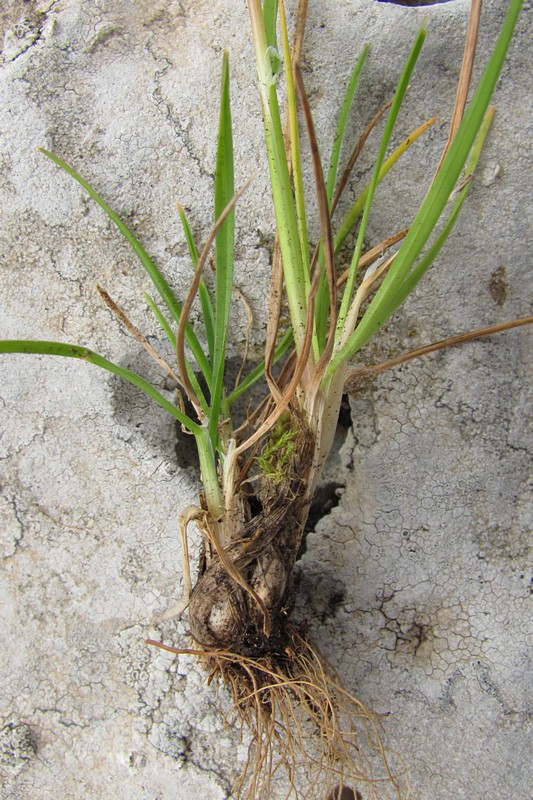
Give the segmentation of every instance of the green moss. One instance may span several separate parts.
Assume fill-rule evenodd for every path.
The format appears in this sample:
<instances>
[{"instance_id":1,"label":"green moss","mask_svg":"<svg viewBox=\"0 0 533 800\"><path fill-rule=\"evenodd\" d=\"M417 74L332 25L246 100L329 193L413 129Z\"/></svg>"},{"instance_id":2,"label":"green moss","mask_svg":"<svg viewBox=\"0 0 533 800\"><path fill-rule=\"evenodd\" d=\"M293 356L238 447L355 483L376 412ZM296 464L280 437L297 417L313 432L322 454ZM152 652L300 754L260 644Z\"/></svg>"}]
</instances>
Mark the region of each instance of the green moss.
<instances>
[{"instance_id":1,"label":"green moss","mask_svg":"<svg viewBox=\"0 0 533 800\"><path fill-rule=\"evenodd\" d=\"M299 431L292 427L293 419L291 413L284 413L273 427L271 434L261 453L255 460L264 475L268 476L276 485L282 482L287 474L287 468L295 451L295 441Z\"/></svg>"}]
</instances>

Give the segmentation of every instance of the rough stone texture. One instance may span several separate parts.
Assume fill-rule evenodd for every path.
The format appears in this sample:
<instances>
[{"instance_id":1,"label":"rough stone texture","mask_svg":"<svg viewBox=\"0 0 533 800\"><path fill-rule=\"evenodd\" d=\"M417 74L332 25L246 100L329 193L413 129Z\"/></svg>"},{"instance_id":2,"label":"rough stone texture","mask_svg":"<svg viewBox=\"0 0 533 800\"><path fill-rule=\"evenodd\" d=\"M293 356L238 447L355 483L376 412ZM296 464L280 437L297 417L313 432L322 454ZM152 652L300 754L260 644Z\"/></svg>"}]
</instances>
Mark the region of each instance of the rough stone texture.
<instances>
[{"instance_id":1,"label":"rough stone texture","mask_svg":"<svg viewBox=\"0 0 533 800\"><path fill-rule=\"evenodd\" d=\"M299 612L348 685L364 702L389 715L385 722L390 746L404 758L417 800L494 797L527 800L531 785L531 669L525 639L530 632L531 554L528 467L532 435L528 415L531 335L523 329L407 365L364 385L350 397L353 427L326 477L346 486L339 503L307 539ZM0 659L0 797L24 800L55 798L226 798L245 753L236 730L223 726L229 699L206 681L193 660L150 650L142 641L150 634L178 644L185 642L186 621L150 628L151 616L174 602L181 586L177 512L196 497L197 477L178 465L174 424L142 396L83 363L5 355L0 362L0 456L2 461L0 602L4 645ZM1 332L4 338L58 338L82 343L158 378L96 297L95 283L102 283L148 335L157 329L141 298L149 283L117 232L79 188L35 150L44 145L76 165L124 217L182 292L192 274L174 203L180 199L202 239L210 228L220 56L224 46L231 50L238 184L255 172L257 180L239 205L237 283L255 309L254 348L262 345L272 225L246 6L229 0L6 2L0 10L0 186ZM498 112L464 216L436 268L364 358L370 360L463 330L527 313L533 223L530 201L530 135L531 11L527 2L494 100ZM355 0L311 2L303 69L322 143L330 142L346 75L365 40L373 48L353 121L358 130L392 89L419 21L428 16L428 38L396 136L397 141L425 117L441 111L441 122L415 147L379 194L368 237L373 242L410 220L442 147L459 62L468 4L462 0L421 10ZM480 39L480 62L494 41L506 4L498 0L487 7ZM231 347L242 350L247 314L236 304ZM372 158L366 154L354 179L367 181Z\"/></svg>"}]
</instances>

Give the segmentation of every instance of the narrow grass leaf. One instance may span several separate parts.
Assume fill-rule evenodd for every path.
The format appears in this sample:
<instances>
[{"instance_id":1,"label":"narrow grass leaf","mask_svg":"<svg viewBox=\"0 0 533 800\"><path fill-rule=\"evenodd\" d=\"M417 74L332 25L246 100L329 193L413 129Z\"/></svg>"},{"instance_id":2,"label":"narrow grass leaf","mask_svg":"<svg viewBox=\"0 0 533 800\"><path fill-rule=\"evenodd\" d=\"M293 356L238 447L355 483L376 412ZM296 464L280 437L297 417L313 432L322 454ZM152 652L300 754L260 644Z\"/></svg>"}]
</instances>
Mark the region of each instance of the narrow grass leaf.
<instances>
[{"instance_id":1,"label":"narrow grass leaf","mask_svg":"<svg viewBox=\"0 0 533 800\"><path fill-rule=\"evenodd\" d=\"M214 447L218 439L218 429L223 401L227 336L230 314L233 284L235 212L231 209L215 238L215 261L216 275L214 345L213 354L213 377L209 418L209 434ZM229 61L227 51L223 58L216 171L215 176L215 220L217 220L234 196L234 172L232 126L230 100Z\"/></svg>"},{"instance_id":2,"label":"narrow grass leaf","mask_svg":"<svg viewBox=\"0 0 533 800\"><path fill-rule=\"evenodd\" d=\"M176 349L176 336L174 331L161 311L153 299L146 293L144 294L145 299L168 338L174 352ZM207 416L209 411L209 407L203 391L196 375L189 362L187 362L187 373L195 394L199 401L203 413Z\"/></svg>"},{"instance_id":3,"label":"narrow grass leaf","mask_svg":"<svg viewBox=\"0 0 533 800\"><path fill-rule=\"evenodd\" d=\"M359 195L354 203L343 219L339 227L335 236L335 254L339 252L345 242L346 238L357 223L359 217L364 209L370 188L370 184L368 184ZM420 125L405 138L384 161L381 167L378 178L378 184L382 181L390 170L398 161L406 151L430 126L434 124L437 118L433 117Z\"/></svg>"},{"instance_id":4,"label":"narrow grass leaf","mask_svg":"<svg viewBox=\"0 0 533 800\"><path fill-rule=\"evenodd\" d=\"M294 195L304 280L306 281L306 294L309 290L309 245L303 179L303 172L301 158L297 103L294 78L294 71L288 34L283 0L280 0L280 24L285 70L287 98L287 110L289 129L290 152Z\"/></svg>"},{"instance_id":5,"label":"narrow grass leaf","mask_svg":"<svg viewBox=\"0 0 533 800\"><path fill-rule=\"evenodd\" d=\"M338 121L333 143L328 172L326 191L330 213L332 215L333 200L337 178L339 161L344 140L348 118L351 110L360 74L370 47L366 44L355 66L346 90ZM322 273L315 303L315 328L318 353L322 353L325 347L328 316L328 310L330 302L328 282L326 276L323 246L321 241L318 257L319 266Z\"/></svg>"},{"instance_id":6,"label":"narrow grass leaf","mask_svg":"<svg viewBox=\"0 0 533 800\"><path fill-rule=\"evenodd\" d=\"M177 408L162 395L145 379L139 375L106 359L88 348L73 344L38 340L34 341L22 340L1 340L0 345L0 353L27 353L45 355L55 355L79 359L95 365L116 375L139 388L146 394L153 399L193 434L198 435L202 430L200 426Z\"/></svg>"},{"instance_id":7,"label":"narrow grass leaf","mask_svg":"<svg viewBox=\"0 0 533 800\"><path fill-rule=\"evenodd\" d=\"M331 208L337 178L339 161L346 131L346 127L348 119L352 106L360 75L365 61L369 51L369 46L365 45L361 54L357 61L348 84L339 116L331 153L326 186L328 201Z\"/></svg>"},{"instance_id":8,"label":"narrow grass leaf","mask_svg":"<svg viewBox=\"0 0 533 800\"><path fill-rule=\"evenodd\" d=\"M176 337L173 329L161 310L151 296L146 291L143 295L148 305L154 314L160 325L167 337L171 345L173 350L175 350Z\"/></svg>"},{"instance_id":9,"label":"narrow grass leaf","mask_svg":"<svg viewBox=\"0 0 533 800\"><path fill-rule=\"evenodd\" d=\"M300 353L304 345L306 334L307 310L306 273L302 260L297 217L288 163L286 153L278 99L275 84L280 67L280 63L273 63L267 42L260 0L248 0L249 9L257 66L259 90L262 104L265 137L269 166L271 186L282 258L289 310L297 352Z\"/></svg>"},{"instance_id":10,"label":"narrow grass leaf","mask_svg":"<svg viewBox=\"0 0 533 800\"><path fill-rule=\"evenodd\" d=\"M214 328L215 324L213 306L210 294L207 286L203 278L199 285L199 295L203 317L205 334L211 363L213 363L214 349ZM199 256L194 237L184 210L182 206L178 203L178 211L187 241L190 256L194 266L197 266Z\"/></svg>"},{"instance_id":11,"label":"narrow grass leaf","mask_svg":"<svg viewBox=\"0 0 533 800\"><path fill-rule=\"evenodd\" d=\"M446 221L428 250L404 280L395 298L396 308L401 305L433 263L447 240L459 216L471 185L471 177L477 165L486 136L494 114L494 110L490 108L486 115L473 148L470 160L466 168L467 179L452 205L451 211Z\"/></svg>"},{"instance_id":12,"label":"narrow grass leaf","mask_svg":"<svg viewBox=\"0 0 533 800\"><path fill-rule=\"evenodd\" d=\"M300 68L296 67L296 81L308 134L312 161L321 229L321 243L324 260L324 273L328 287L329 301L327 309L329 319L330 331L321 358L327 359L331 354L337 314L336 301L337 291L333 244L333 238L327 193L315 130L309 103L306 93ZM322 279L322 275L319 276L319 284ZM323 368L324 362L319 365Z\"/></svg>"},{"instance_id":13,"label":"narrow grass leaf","mask_svg":"<svg viewBox=\"0 0 533 800\"><path fill-rule=\"evenodd\" d=\"M265 32L268 45L273 48L277 48L276 35L276 25L278 9L278 0L264 0L263 7L263 19Z\"/></svg>"},{"instance_id":14,"label":"narrow grass leaf","mask_svg":"<svg viewBox=\"0 0 533 800\"><path fill-rule=\"evenodd\" d=\"M405 295L406 282L418 256L432 233L460 176L480 129L502 67L523 0L511 0L497 43L445 158L418 212L389 272L354 333L330 363L325 378L331 377L344 361L360 349L394 312ZM438 237L430 253L434 257L442 240ZM430 264L423 261L424 268L415 273L419 279Z\"/></svg>"},{"instance_id":15,"label":"narrow grass leaf","mask_svg":"<svg viewBox=\"0 0 533 800\"><path fill-rule=\"evenodd\" d=\"M180 321L181 305L175 296L166 280L154 262L128 227L87 181L83 178L68 164L55 154L43 148L38 149L80 184L103 210L121 232L136 254L176 322ZM200 344L191 326L189 326L187 333L187 342L209 386L211 382L211 368Z\"/></svg>"},{"instance_id":16,"label":"narrow grass leaf","mask_svg":"<svg viewBox=\"0 0 533 800\"><path fill-rule=\"evenodd\" d=\"M350 332L345 330L345 323L349 310L365 233L371 206L379 178L387 147L415 66L425 39L426 31L422 26L416 38L401 76L387 120L375 164L368 192L356 243L338 317L335 345L336 352L344 345L346 337Z\"/></svg>"}]
</instances>

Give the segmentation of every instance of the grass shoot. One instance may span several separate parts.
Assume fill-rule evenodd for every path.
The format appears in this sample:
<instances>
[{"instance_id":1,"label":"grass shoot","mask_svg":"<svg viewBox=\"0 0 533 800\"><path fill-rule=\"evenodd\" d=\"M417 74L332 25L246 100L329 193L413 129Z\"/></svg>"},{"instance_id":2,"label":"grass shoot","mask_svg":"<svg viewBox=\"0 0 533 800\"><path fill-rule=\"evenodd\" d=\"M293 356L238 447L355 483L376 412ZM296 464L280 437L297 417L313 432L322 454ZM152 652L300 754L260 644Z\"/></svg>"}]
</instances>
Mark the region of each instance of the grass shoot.
<instances>
[{"instance_id":1,"label":"grass shoot","mask_svg":"<svg viewBox=\"0 0 533 800\"><path fill-rule=\"evenodd\" d=\"M173 611L187 610L195 647L189 651L150 641L172 652L194 652L231 687L238 715L253 736L248 766L235 791L243 799L274 797L282 770L291 785L286 797L327 797L349 785L368 784L364 796L401 796L402 772L390 767L381 742L379 720L343 689L339 679L289 618L294 588L291 580L312 498L333 440L346 382L442 347L532 321L531 317L453 337L373 367L350 369L350 360L377 334L435 262L464 205L493 113L489 107L521 6L521 0L510 0L500 36L471 100L466 104L481 4L474 0L449 140L417 214L408 226L365 250L367 227L380 181L435 120L428 120L391 153L390 142L426 36L424 25L415 38L393 97L374 115L353 147L345 170L340 170L341 154L350 144L349 117L369 49L365 47L349 79L329 157L324 163L319 152L311 109L299 64L307 3L300 0L291 47L283 0L248 0L276 226L264 360L247 373L241 372L234 390L226 390L227 354L233 286L236 205L248 185L235 189L229 57L223 56L214 192L214 224L202 247L196 242L183 207L177 207L195 274L186 297L180 299L137 238L103 198L74 168L48 149L41 151L86 191L125 237L152 282L154 295L144 296L176 355L176 365L168 365L103 288L98 291L109 309L179 387L174 403L141 376L80 345L45 341L1 341L0 352L63 356L87 361L132 383L165 409L196 439L203 487L196 506L185 509L180 520L184 555L184 599ZM332 220L357 158L371 133L384 119L384 125L370 181L338 223ZM311 152L320 223L320 241L310 243L302 158L304 147ZM268 391L256 414L239 427L234 420L234 403L264 376ZM203 535L205 554L195 585L191 579L186 528L193 520ZM214 247L215 289L210 291L202 273ZM197 296L202 310L202 326L192 327L188 317ZM339 269L339 252L354 240L347 270ZM277 90L284 75L287 117L285 123ZM288 327L281 325L283 305L288 309ZM372 760L377 752L382 772Z\"/></svg>"}]
</instances>

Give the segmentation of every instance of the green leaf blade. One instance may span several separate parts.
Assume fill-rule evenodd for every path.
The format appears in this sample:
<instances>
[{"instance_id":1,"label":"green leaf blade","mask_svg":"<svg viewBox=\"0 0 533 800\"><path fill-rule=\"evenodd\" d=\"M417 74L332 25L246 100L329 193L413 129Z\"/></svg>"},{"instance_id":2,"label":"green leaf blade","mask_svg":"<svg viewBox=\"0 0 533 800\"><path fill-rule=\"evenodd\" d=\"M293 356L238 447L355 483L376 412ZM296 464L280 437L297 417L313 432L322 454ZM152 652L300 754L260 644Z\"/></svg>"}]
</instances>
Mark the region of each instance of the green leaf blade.
<instances>
[{"instance_id":1,"label":"green leaf blade","mask_svg":"<svg viewBox=\"0 0 533 800\"><path fill-rule=\"evenodd\" d=\"M335 341L334 356L343 348L347 336L350 332L346 331L345 326L350 306L367 224L376 188L380 179L380 175L387 148L415 66L421 51L427 32L423 26L418 33L407 60L396 90L393 102L388 115L378 154L376 158L371 181L369 186L357 239L344 292L338 317Z\"/></svg>"},{"instance_id":2,"label":"green leaf blade","mask_svg":"<svg viewBox=\"0 0 533 800\"><path fill-rule=\"evenodd\" d=\"M510 43L523 0L511 0L497 43L440 168L421 206L390 270L359 324L342 349L337 353L328 366L324 380L330 379L348 358L352 357L390 317L407 295L406 289L412 289L433 261L451 230L464 199L464 194L459 196L448 221L419 266L415 266L416 260L433 232L466 163L479 131L483 132L484 119ZM473 152L476 158L475 146Z\"/></svg>"},{"instance_id":3,"label":"green leaf blade","mask_svg":"<svg viewBox=\"0 0 533 800\"><path fill-rule=\"evenodd\" d=\"M176 323L180 322L181 306L165 278L160 271L155 263L128 227L109 205L83 177L66 162L53 153L43 148L38 149L74 179L92 198L102 209L116 226L130 245L149 276L157 291L169 310ZM209 386L211 382L211 367L191 326L187 325L186 336L187 342Z\"/></svg>"},{"instance_id":4,"label":"green leaf blade","mask_svg":"<svg viewBox=\"0 0 533 800\"><path fill-rule=\"evenodd\" d=\"M215 323L213 306L210 294L207 286L202 277L199 284L199 294L203 317L205 334L211 363L213 363L214 349L214 333ZM182 206L178 204L178 211L187 241L190 257L195 268L198 263L199 255L191 228L184 210Z\"/></svg>"},{"instance_id":5,"label":"green leaf blade","mask_svg":"<svg viewBox=\"0 0 533 800\"><path fill-rule=\"evenodd\" d=\"M21 353L43 355L53 355L74 358L93 364L118 376L139 388L156 402L195 435L200 435L201 427L167 400L156 388L140 375L126 368L120 366L106 359L97 353L86 347L74 344L40 340L0 340L0 353Z\"/></svg>"},{"instance_id":6,"label":"green leaf blade","mask_svg":"<svg viewBox=\"0 0 533 800\"><path fill-rule=\"evenodd\" d=\"M333 143L326 185L328 201L331 208L336 183L341 152L345 137L347 123L357 88L360 75L369 51L369 46L365 45L360 56L355 65L346 90L339 117Z\"/></svg>"},{"instance_id":7,"label":"green leaf blade","mask_svg":"<svg viewBox=\"0 0 533 800\"><path fill-rule=\"evenodd\" d=\"M218 439L218 425L223 403L224 387L224 373L227 341L233 286L235 224L234 209L228 215L216 236L215 249L216 280L213 355L213 380L211 390L211 401L209 427L209 433L214 447ZM226 52L223 59L216 171L215 176L215 219L218 219L235 194L234 183L234 168L232 124L230 97L229 60Z\"/></svg>"},{"instance_id":8,"label":"green leaf blade","mask_svg":"<svg viewBox=\"0 0 533 800\"><path fill-rule=\"evenodd\" d=\"M276 25L278 10L278 0L264 0L263 7L263 18L266 37L268 45L273 48L277 48L276 31Z\"/></svg>"}]
</instances>

